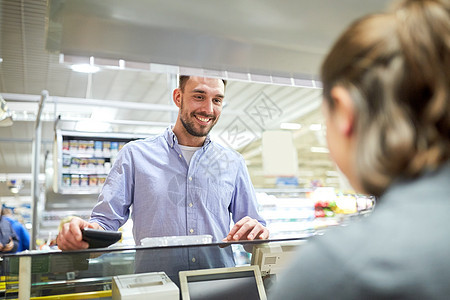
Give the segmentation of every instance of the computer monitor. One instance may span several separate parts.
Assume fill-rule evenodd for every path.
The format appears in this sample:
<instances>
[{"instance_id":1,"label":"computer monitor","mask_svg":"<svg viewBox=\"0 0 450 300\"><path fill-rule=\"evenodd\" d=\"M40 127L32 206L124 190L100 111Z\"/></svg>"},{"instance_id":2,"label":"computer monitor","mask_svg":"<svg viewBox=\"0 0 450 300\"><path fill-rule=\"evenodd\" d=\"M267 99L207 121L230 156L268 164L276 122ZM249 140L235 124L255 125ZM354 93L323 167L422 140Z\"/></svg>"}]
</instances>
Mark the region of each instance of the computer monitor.
<instances>
[{"instance_id":1,"label":"computer monitor","mask_svg":"<svg viewBox=\"0 0 450 300\"><path fill-rule=\"evenodd\" d=\"M181 296L183 300L200 300L204 299L213 300L217 299L220 300L226 299L241 300L265 300L267 299L260 271L258 266L242 266L230 268L222 268L182 271L179 272Z\"/></svg>"}]
</instances>

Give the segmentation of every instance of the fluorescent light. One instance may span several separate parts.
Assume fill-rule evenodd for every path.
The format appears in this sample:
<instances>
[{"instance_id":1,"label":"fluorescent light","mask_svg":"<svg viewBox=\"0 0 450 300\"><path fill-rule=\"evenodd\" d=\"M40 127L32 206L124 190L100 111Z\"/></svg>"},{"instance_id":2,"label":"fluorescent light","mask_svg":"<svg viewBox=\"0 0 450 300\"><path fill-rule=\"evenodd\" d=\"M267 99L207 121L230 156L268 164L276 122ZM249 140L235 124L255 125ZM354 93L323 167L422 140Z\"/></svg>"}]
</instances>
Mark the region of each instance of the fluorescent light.
<instances>
[{"instance_id":1,"label":"fluorescent light","mask_svg":"<svg viewBox=\"0 0 450 300\"><path fill-rule=\"evenodd\" d=\"M309 127L310 130L313 131L320 131L322 129L322 125L320 124L311 124Z\"/></svg>"},{"instance_id":2,"label":"fluorescent light","mask_svg":"<svg viewBox=\"0 0 450 300\"><path fill-rule=\"evenodd\" d=\"M9 180L7 184L8 187L11 193L16 194L18 194L21 189L23 186L23 182L20 180Z\"/></svg>"},{"instance_id":3,"label":"fluorescent light","mask_svg":"<svg viewBox=\"0 0 450 300\"><path fill-rule=\"evenodd\" d=\"M19 192L19 188L14 186L15 187L10 187L10 192L14 194L20 193Z\"/></svg>"},{"instance_id":4,"label":"fluorescent light","mask_svg":"<svg viewBox=\"0 0 450 300\"><path fill-rule=\"evenodd\" d=\"M100 69L99 67L89 64L76 64L71 66L71 69L76 72L87 73L95 73L99 71Z\"/></svg>"},{"instance_id":5,"label":"fluorescent light","mask_svg":"<svg viewBox=\"0 0 450 300\"><path fill-rule=\"evenodd\" d=\"M296 130L300 129L302 126L301 124L295 123L281 123L280 126L281 129Z\"/></svg>"},{"instance_id":6,"label":"fluorescent light","mask_svg":"<svg viewBox=\"0 0 450 300\"><path fill-rule=\"evenodd\" d=\"M0 63L3 62L3 58L0 57Z\"/></svg>"},{"instance_id":7,"label":"fluorescent light","mask_svg":"<svg viewBox=\"0 0 450 300\"><path fill-rule=\"evenodd\" d=\"M0 96L0 127L2 127L11 126L13 123L12 114L7 105L6 101Z\"/></svg>"}]
</instances>

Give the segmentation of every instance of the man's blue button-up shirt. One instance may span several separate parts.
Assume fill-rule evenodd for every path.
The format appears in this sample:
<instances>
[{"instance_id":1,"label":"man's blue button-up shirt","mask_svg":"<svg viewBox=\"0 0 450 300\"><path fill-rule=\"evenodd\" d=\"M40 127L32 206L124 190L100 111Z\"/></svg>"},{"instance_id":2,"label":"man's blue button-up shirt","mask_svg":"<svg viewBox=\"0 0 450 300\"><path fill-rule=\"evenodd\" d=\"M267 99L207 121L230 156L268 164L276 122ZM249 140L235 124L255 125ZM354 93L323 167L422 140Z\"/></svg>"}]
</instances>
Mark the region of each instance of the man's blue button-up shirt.
<instances>
[{"instance_id":1,"label":"man's blue button-up shirt","mask_svg":"<svg viewBox=\"0 0 450 300\"><path fill-rule=\"evenodd\" d=\"M239 153L213 142L207 137L203 146L194 153L189 166L183 156L175 135L170 127L162 135L128 143L119 153L108 176L91 217L91 221L95 221L107 230L116 230L128 220L131 205L131 215L133 222L133 233L136 245L140 245L141 239L149 237L197 235L209 234L213 236L213 242L221 241L229 233L231 218L235 222L246 216L250 216L265 225L265 222L258 213L255 193L243 158ZM223 264L228 266L233 264L232 258Z\"/></svg>"}]
</instances>

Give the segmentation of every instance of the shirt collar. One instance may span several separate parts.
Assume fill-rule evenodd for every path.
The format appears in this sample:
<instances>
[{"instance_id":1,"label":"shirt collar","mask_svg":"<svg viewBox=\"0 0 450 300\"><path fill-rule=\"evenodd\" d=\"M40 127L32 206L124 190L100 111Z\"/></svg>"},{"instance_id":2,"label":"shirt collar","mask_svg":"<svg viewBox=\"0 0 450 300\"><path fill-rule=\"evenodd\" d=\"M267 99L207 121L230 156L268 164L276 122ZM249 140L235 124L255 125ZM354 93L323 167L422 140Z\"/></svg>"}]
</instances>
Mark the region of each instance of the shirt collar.
<instances>
[{"instance_id":1,"label":"shirt collar","mask_svg":"<svg viewBox=\"0 0 450 300\"><path fill-rule=\"evenodd\" d=\"M172 149L176 143L177 145L178 143L177 138L173 131L173 125L170 125L166 130L164 134L164 136L168 144ZM205 151L211 142L210 135L208 134L202 147L203 151L204 149Z\"/></svg>"}]
</instances>

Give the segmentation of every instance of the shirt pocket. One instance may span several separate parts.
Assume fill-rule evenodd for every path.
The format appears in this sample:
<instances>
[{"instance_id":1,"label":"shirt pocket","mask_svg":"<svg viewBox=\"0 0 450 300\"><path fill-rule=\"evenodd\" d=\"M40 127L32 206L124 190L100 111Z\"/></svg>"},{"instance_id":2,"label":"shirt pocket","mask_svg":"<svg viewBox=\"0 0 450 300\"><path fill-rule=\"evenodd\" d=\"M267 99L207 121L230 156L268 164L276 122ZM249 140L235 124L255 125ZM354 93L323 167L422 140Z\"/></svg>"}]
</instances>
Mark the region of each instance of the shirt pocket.
<instances>
[{"instance_id":1,"label":"shirt pocket","mask_svg":"<svg viewBox=\"0 0 450 300\"><path fill-rule=\"evenodd\" d=\"M229 212L228 208L231 202L233 190L229 183L217 181L209 178L208 181L208 190L206 200L205 198L206 203L206 207L211 213L220 218L222 218L230 213Z\"/></svg>"}]
</instances>

